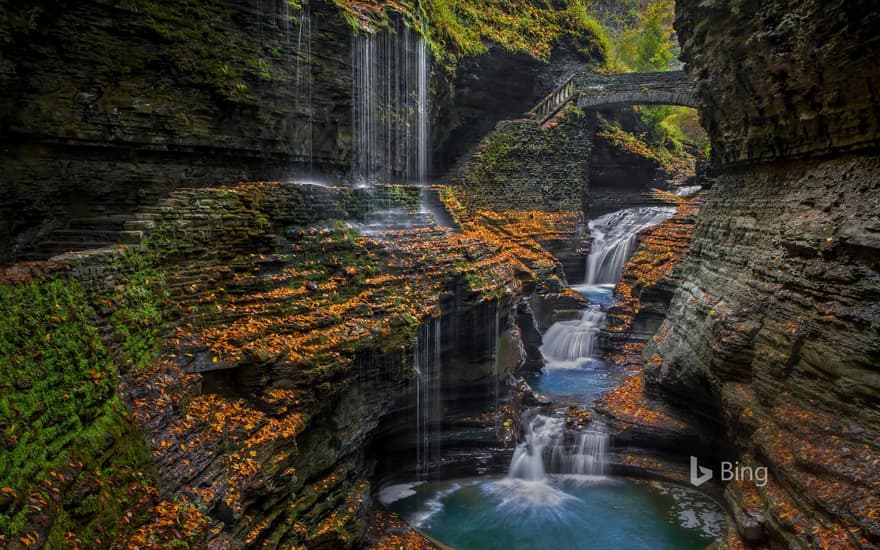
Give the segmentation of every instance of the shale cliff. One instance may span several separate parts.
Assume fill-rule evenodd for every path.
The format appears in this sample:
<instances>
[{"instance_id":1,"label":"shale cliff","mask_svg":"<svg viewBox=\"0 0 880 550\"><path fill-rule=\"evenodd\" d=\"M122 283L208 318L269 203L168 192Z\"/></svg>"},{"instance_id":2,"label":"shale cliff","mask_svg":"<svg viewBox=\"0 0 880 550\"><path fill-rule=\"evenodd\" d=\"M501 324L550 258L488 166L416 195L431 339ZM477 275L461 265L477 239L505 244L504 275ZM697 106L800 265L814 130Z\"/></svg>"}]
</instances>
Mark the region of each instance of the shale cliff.
<instances>
[{"instance_id":1,"label":"shale cliff","mask_svg":"<svg viewBox=\"0 0 880 550\"><path fill-rule=\"evenodd\" d=\"M146 233L143 245L120 245L62 256L53 261L18 264L2 271L0 317L0 408L0 452L0 543L17 547L162 547L171 543L197 547L347 547L361 542L371 513L370 480L393 469L421 473L440 466L437 451L455 451L461 437L473 444L466 426L479 424L480 437L494 446L511 441L510 429L493 420L469 421L503 399L504 380L522 361L517 304L541 280L560 288L561 265L529 235L553 238L573 232L574 217L467 218L447 189L439 189L460 229L420 227L420 187L386 186L368 191L300 184L256 183L228 187L181 189L137 215ZM368 225L381 209L395 208L397 219L409 218L414 227L362 235L342 222ZM460 432L442 433L441 424L454 421Z\"/></svg>"},{"instance_id":2,"label":"shale cliff","mask_svg":"<svg viewBox=\"0 0 880 550\"><path fill-rule=\"evenodd\" d=\"M880 502L877 491L880 480L880 305L880 225L880 160L876 155L880 104L874 91L880 81L880 15L869 3L698 1L680 0L676 22L688 71L696 86L703 122L709 133L720 172L699 213L689 253L678 269L681 282L674 294L666 320L645 351L647 384L664 392L670 402L704 419L718 431L717 455L706 460L726 459L770 467L770 481L762 488L749 481L730 482L725 492L744 538L773 547L873 547L880 544Z\"/></svg>"},{"instance_id":3,"label":"shale cliff","mask_svg":"<svg viewBox=\"0 0 880 550\"><path fill-rule=\"evenodd\" d=\"M374 55L386 37L395 36L394 51L369 59L374 80L413 51L418 34L411 29L403 40L404 15L415 13L408 3L274 0L173 2L165 0L89 1L80 2L7 0L0 14L0 183L0 263L50 257L55 253L113 242L125 215L157 202L177 187L293 177L341 181L351 170L356 142L352 107L357 68L355 44L369 32L376 33ZM601 60L589 28L569 23L562 10L545 5L525 13L519 4L490 3L467 15L481 18L480 32L463 38L446 36L449 21L430 21L432 16L462 17L437 6L422 32L432 37L434 70L428 73L427 93L431 98L433 165L438 174L481 139L487 125L525 112L572 66ZM530 30L529 25L559 20L551 34ZM484 48L483 33L489 33L503 44ZM540 35L540 40L525 43L521 33ZM393 117L403 129L407 114L398 112ZM456 40L475 41L466 48ZM518 26L508 29L511 16Z\"/></svg>"},{"instance_id":4,"label":"shale cliff","mask_svg":"<svg viewBox=\"0 0 880 550\"><path fill-rule=\"evenodd\" d=\"M307 9L283 8L286 2L190 2L184 4L158 1L18 2L5 2L0 27L0 91L4 201L0 211L0 259L5 263L74 218L133 211L140 204L154 202L185 180L189 185L231 183L248 179L285 177L311 169L336 174L346 171L351 159L351 29L331 3L316 2Z\"/></svg>"}]
</instances>

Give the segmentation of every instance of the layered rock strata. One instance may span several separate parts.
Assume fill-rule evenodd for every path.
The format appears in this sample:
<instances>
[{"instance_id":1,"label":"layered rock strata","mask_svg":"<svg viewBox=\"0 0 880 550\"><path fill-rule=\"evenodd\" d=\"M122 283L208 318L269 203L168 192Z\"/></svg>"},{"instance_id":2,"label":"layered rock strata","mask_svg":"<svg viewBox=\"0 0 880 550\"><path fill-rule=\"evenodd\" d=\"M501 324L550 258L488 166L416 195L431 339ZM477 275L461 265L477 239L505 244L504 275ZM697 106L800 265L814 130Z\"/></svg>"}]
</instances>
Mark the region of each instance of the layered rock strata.
<instances>
[{"instance_id":1,"label":"layered rock strata","mask_svg":"<svg viewBox=\"0 0 880 550\"><path fill-rule=\"evenodd\" d=\"M720 437L716 457L769 468L769 482L761 487L748 480L727 484L726 495L744 537L775 547L856 548L880 545L877 456L880 452L878 304L880 300L878 204L877 97L871 91L878 80L878 13L862 3L828 5L820 2L698 2L687 0L677 3L677 28L719 168L717 179L700 212L689 254L680 267L681 282L671 301L666 322L646 349L646 384L664 393L669 401L704 419Z\"/></svg>"},{"instance_id":2,"label":"layered rock strata","mask_svg":"<svg viewBox=\"0 0 880 550\"><path fill-rule=\"evenodd\" d=\"M394 186L367 192L342 188L269 183L176 191L159 206L146 211L154 225L145 245L71 254L52 264L19 265L6 270L4 325L5 341L21 341L34 356L3 349L21 367L20 379L3 380L4 403L31 403L26 396L39 390L49 407L13 408L4 428L3 452L42 448L26 427L37 420L50 432L71 388L53 377L40 386L26 368L56 347L66 326L46 319L77 316L86 326L70 353L101 349L96 361L65 362L91 401L76 406L77 425L46 460L21 462L42 467L38 471L20 471L13 460L3 472L3 542L17 541L24 547L56 544L149 546L177 541L221 547L351 546L361 541L371 509L370 482L376 460L367 450L395 414L431 425L436 411L411 408L414 393L439 371L433 355L449 368L437 390L483 411L520 359L514 311L524 284L560 272L558 263L533 241L511 242L472 223L459 232L437 228L389 230L368 238L334 220L370 221L374 204L393 204L417 214L420 190ZM82 289L70 303L89 308L89 312L67 312L67 301L33 309L32 318L47 323L46 336L17 333L17 306L29 284L47 293L56 286ZM465 362L432 343L435 329L454 342L456 327L474 341L459 351ZM418 455L420 442L406 433L391 436L401 454ZM484 317L491 304L492 323ZM95 440L95 450L82 443Z\"/></svg>"}]
</instances>

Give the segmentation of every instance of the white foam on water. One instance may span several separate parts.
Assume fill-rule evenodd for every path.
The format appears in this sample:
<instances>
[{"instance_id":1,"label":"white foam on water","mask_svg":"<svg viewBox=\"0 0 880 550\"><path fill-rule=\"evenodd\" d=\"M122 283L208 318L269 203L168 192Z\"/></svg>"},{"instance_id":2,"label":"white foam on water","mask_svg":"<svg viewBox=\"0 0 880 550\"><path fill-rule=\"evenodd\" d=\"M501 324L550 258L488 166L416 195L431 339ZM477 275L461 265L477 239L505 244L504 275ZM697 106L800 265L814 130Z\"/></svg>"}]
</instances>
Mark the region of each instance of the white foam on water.
<instances>
[{"instance_id":1,"label":"white foam on water","mask_svg":"<svg viewBox=\"0 0 880 550\"><path fill-rule=\"evenodd\" d=\"M425 482L415 482L413 483L396 484L383 487L379 492L378 497L380 502L384 505L388 505L399 500L412 496L416 494L415 488Z\"/></svg>"}]
</instances>

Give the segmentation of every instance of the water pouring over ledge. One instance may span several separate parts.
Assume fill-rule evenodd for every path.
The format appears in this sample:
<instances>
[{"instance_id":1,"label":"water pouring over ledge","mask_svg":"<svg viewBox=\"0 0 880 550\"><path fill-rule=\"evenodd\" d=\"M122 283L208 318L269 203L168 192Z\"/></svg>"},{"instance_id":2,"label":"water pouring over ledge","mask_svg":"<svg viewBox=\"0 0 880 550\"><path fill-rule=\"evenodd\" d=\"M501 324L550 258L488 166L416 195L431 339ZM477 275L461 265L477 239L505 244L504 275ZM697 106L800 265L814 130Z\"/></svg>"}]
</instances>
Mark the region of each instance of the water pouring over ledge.
<instances>
[{"instance_id":1,"label":"water pouring over ledge","mask_svg":"<svg viewBox=\"0 0 880 550\"><path fill-rule=\"evenodd\" d=\"M524 443L518 446L511 462L508 478L547 482L548 473L567 474L600 478L605 473L606 453L608 438L607 434L597 431L567 432L564 417L536 414L525 426Z\"/></svg>"},{"instance_id":2,"label":"water pouring over ledge","mask_svg":"<svg viewBox=\"0 0 880 550\"><path fill-rule=\"evenodd\" d=\"M591 241L591 249L586 262L586 276L584 284L571 286L592 301L606 305L610 305L612 289L621 277L624 266L637 247L637 234L672 217L675 212L675 207L641 207L623 209L603 215L589 222Z\"/></svg>"},{"instance_id":3,"label":"water pouring over ledge","mask_svg":"<svg viewBox=\"0 0 880 550\"><path fill-rule=\"evenodd\" d=\"M524 416L524 437L514 452L506 477L489 477L406 484L383 488L380 497L384 504L402 515L411 525L460 550L491 550L559 548L630 549L702 549L719 537L726 521L719 506L694 490L657 484L649 485L605 476L608 436L600 427L580 432L567 429L564 417L544 415L534 410ZM554 324L545 335L542 350L551 373L583 373L595 392L604 387L597 380L602 368L578 368L603 363L592 359L594 342L604 322L604 312L595 306L582 312L579 319ZM629 229L619 231L602 223L591 224L591 230L602 233L592 249L597 256L595 273L619 273L635 246L636 233L671 216L673 209L651 209L617 212L610 224L625 222ZM615 279L607 284L609 297Z\"/></svg>"},{"instance_id":4,"label":"water pouring over ledge","mask_svg":"<svg viewBox=\"0 0 880 550\"><path fill-rule=\"evenodd\" d=\"M579 313L579 319L555 322L543 336L543 343L540 349L545 362L545 372L560 369L580 369L594 364L595 344L601 331L605 325L605 313L600 307L611 303L613 288L622 275L623 267L636 248L638 233L671 217L675 211L675 207L644 207L619 210L599 217L589 223L591 235L591 250L587 259L586 280L584 284L572 287L588 297L595 304ZM538 391L547 391L539 386Z\"/></svg>"},{"instance_id":5,"label":"water pouring over ledge","mask_svg":"<svg viewBox=\"0 0 880 550\"><path fill-rule=\"evenodd\" d=\"M400 21L396 21L391 29L377 34L358 34L352 38L352 108L353 136L352 175L355 183L362 186L399 181L426 184L428 169L428 145L430 129L429 107L430 58L428 48L418 32L408 27Z\"/></svg>"}]
</instances>

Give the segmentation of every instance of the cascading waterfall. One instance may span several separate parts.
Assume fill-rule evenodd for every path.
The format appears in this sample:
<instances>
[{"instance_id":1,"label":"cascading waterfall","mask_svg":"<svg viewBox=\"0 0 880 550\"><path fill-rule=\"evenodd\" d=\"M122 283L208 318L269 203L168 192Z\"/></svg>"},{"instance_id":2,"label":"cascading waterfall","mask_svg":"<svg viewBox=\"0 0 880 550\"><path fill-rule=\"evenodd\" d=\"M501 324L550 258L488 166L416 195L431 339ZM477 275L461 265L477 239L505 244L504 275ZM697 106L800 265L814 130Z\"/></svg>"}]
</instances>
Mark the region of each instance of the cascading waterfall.
<instances>
[{"instance_id":1,"label":"cascading waterfall","mask_svg":"<svg viewBox=\"0 0 880 550\"><path fill-rule=\"evenodd\" d=\"M378 34L358 34L353 39L353 142L352 171L355 182L362 185L391 182L400 179L411 182L423 183L427 180L428 164L429 119L428 90L430 78L430 60L428 50L420 34L398 21L393 30Z\"/></svg>"},{"instance_id":2,"label":"cascading waterfall","mask_svg":"<svg viewBox=\"0 0 880 550\"><path fill-rule=\"evenodd\" d=\"M643 207L619 210L599 217L589 223L591 238L591 250L587 260L586 285L614 284L620 279L624 265L636 247L638 233L671 217L676 209L672 207Z\"/></svg>"},{"instance_id":3,"label":"cascading waterfall","mask_svg":"<svg viewBox=\"0 0 880 550\"><path fill-rule=\"evenodd\" d=\"M583 291L594 292L596 287L604 287L605 292L609 292L620 278L625 264L636 248L638 233L671 217L675 211L673 207L645 207L625 209L607 214L597 218L589 223L591 235L591 250L587 260L586 283L576 288ZM552 325L544 335L541 350L547 368L577 368L583 366L585 361L594 355L594 345L605 324L605 312L596 304L580 313L578 320L561 321Z\"/></svg>"},{"instance_id":4,"label":"cascading waterfall","mask_svg":"<svg viewBox=\"0 0 880 550\"><path fill-rule=\"evenodd\" d=\"M569 474L593 476L603 476L605 471L608 435L599 431L567 432L564 417L550 417L537 414L525 425L525 440L516 447L507 478L535 481L544 481L548 474Z\"/></svg>"},{"instance_id":5,"label":"cascading waterfall","mask_svg":"<svg viewBox=\"0 0 880 550\"><path fill-rule=\"evenodd\" d=\"M691 197L697 193L702 190L702 185L693 185L689 186L683 186L678 188L673 191L675 195L687 198Z\"/></svg>"},{"instance_id":6,"label":"cascading waterfall","mask_svg":"<svg viewBox=\"0 0 880 550\"><path fill-rule=\"evenodd\" d=\"M603 475L607 435L598 430L570 434L566 429L563 418L536 415L525 427L525 441L518 446L511 464L509 477L535 481L546 477L545 468L555 473L567 473L591 475ZM672 216L675 208L650 207L625 209L602 216L589 223L593 245L587 261L587 288L602 285L613 286L621 276L624 264L635 249L637 233ZM554 323L543 336L543 342L540 349L545 361L545 370L555 372L576 372L593 361L595 343L605 324L605 312L595 304L580 312L578 319ZM575 369L566 371L556 369Z\"/></svg>"},{"instance_id":7,"label":"cascading waterfall","mask_svg":"<svg viewBox=\"0 0 880 550\"><path fill-rule=\"evenodd\" d=\"M543 336L543 343L540 349L548 366L563 368L568 367L579 367L585 358L590 358L593 354L594 343L605 324L605 313L596 307L584 310L579 314L578 320L562 321L553 324Z\"/></svg>"},{"instance_id":8,"label":"cascading waterfall","mask_svg":"<svg viewBox=\"0 0 880 550\"><path fill-rule=\"evenodd\" d=\"M420 328L418 341L414 351L414 365L416 373L415 384L416 456L417 478L421 479L428 476L431 463L438 461L441 452L440 437L442 418L442 325L440 319L434 319Z\"/></svg>"}]
</instances>

